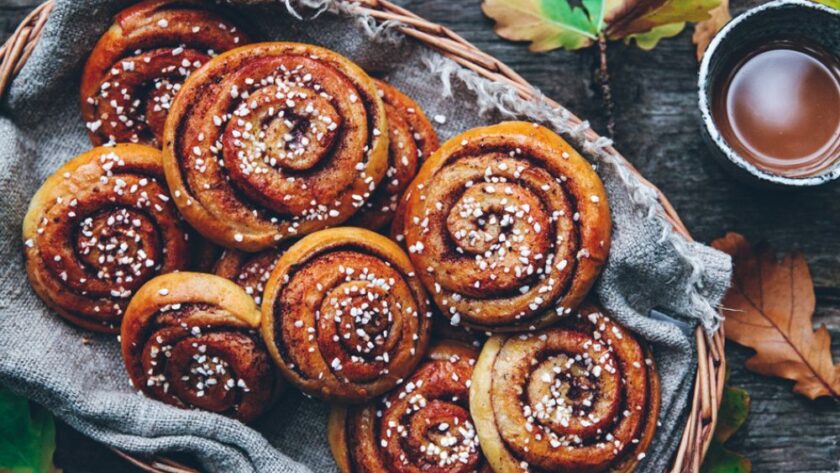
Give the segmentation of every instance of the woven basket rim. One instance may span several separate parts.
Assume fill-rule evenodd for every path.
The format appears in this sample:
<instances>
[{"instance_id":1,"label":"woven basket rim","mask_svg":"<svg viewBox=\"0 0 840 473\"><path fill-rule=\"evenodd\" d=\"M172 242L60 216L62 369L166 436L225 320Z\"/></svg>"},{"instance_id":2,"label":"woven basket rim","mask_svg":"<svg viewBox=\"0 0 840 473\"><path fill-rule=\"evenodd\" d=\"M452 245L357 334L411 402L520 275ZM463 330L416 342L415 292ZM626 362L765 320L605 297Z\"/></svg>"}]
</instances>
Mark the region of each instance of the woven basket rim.
<instances>
[{"instance_id":1,"label":"woven basket rim","mask_svg":"<svg viewBox=\"0 0 840 473\"><path fill-rule=\"evenodd\" d=\"M353 4L359 13L368 15L378 21L393 21L400 32L434 49L444 56L485 78L510 85L525 100L543 100L551 106L566 110L560 104L540 94L538 90L507 65L481 50L448 28L426 20L406 9L385 0L335 0L340 3ZM698 472L711 442L721 398L726 368L723 325L711 336L698 325L695 334L698 356L698 362L691 405L678 449L668 470L668 473ZM54 0L46 0L28 15L0 49L0 100L4 97L9 85L29 58L42 34L44 26L54 6ZM603 150L621 161L643 184L655 191L664 211L664 216L677 233L692 241L692 237L666 196L642 174L611 145ZM200 473L200 471L165 457L141 458L112 447L116 454L140 469L152 473ZM586 128L585 135L588 140L595 141L601 137L591 128ZM569 121L575 124L583 123L580 118L570 112Z\"/></svg>"}]
</instances>

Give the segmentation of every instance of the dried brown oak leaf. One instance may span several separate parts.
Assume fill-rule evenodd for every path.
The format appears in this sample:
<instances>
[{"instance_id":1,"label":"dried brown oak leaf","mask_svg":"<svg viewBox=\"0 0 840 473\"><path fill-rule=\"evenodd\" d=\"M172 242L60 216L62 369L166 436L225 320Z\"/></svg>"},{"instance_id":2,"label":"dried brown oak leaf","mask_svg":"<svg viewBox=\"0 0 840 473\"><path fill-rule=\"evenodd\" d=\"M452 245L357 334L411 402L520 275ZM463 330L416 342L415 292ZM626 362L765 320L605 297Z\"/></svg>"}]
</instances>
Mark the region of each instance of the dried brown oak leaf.
<instances>
[{"instance_id":1,"label":"dried brown oak leaf","mask_svg":"<svg viewBox=\"0 0 840 473\"><path fill-rule=\"evenodd\" d=\"M814 288L806 260L801 254L793 252L777 259L775 251L766 245L759 245L755 248L740 234L730 233L712 243L713 247L732 255L734 270L732 286L722 303L726 310L725 330L727 339L756 350L756 354L746 361L747 368L760 374L780 377L795 381L793 391L812 399L825 396L840 398L840 365L833 364L830 346L830 337L825 325L814 331L812 320L815 304Z\"/></svg>"},{"instance_id":2,"label":"dried brown oak leaf","mask_svg":"<svg viewBox=\"0 0 840 473\"><path fill-rule=\"evenodd\" d=\"M720 30L723 26L731 20L729 5L729 0L721 0L720 4L716 7L709 11L710 18L700 22L695 25L692 41L696 46L696 57L699 62L702 58L704 53L713 38Z\"/></svg>"}]
</instances>

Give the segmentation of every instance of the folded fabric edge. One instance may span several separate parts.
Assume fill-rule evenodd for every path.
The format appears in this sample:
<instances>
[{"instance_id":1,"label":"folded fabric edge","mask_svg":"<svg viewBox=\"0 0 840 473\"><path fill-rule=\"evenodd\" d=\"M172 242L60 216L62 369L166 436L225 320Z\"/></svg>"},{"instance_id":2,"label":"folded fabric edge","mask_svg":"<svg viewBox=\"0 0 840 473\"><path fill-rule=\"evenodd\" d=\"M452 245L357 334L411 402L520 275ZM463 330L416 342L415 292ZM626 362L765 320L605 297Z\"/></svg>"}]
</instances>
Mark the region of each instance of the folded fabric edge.
<instances>
[{"instance_id":1,"label":"folded fabric edge","mask_svg":"<svg viewBox=\"0 0 840 473\"><path fill-rule=\"evenodd\" d=\"M199 461L206 471L257 471L257 465L275 465L281 462L294 468L289 472L311 473L309 468L278 451L258 432L247 426L249 433L248 444L252 447L250 451L221 437L220 432L243 428L239 422L217 414L179 409L144 397L143 402L153 402L155 409L162 409L182 425L192 425L196 413L205 416L215 416L218 427L204 437L177 432L178 428L171 428L153 437L124 433L128 426L115 418L114 414L103 416L102 409L113 404L120 412L124 411L132 394L120 394L117 400L101 399L82 402L70 393L60 391L54 385L31 381L38 378L26 370L2 369L5 362L0 364L0 383L15 393L26 397L50 410L57 417L79 432L104 445L127 453L145 457L170 453L183 453ZM92 403L97 406L94 413ZM236 423L226 427L228 423ZM13 363L19 366L23 363Z\"/></svg>"}]
</instances>

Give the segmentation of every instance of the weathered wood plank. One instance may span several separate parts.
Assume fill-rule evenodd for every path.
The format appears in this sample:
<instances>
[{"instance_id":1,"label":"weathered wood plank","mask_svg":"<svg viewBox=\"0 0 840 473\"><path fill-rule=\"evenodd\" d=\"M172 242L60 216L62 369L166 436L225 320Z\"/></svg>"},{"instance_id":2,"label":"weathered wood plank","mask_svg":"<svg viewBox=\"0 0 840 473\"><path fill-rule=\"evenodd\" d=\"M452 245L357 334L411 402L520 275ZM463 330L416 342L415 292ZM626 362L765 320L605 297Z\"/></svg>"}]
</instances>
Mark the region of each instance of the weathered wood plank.
<instances>
[{"instance_id":1,"label":"weathered wood plank","mask_svg":"<svg viewBox=\"0 0 840 473\"><path fill-rule=\"evenodd\" d=\"M29 12L36 6L41 3L39 0L4 0L0 5L0 36L3 40L13 32Z\"/></svg>"},{"instance_id":2,"label":"weathered wood plank","mask_svg":"<svg viewBox=\"0 0 840 473\"><path fill-rule=\"evenodd\" d=\"M609 56L616 104L617 146L641 171L667 194L697 239L708 241L734 229L754 240L766 239L779 249L799 248L809 259L819 289L816 323L825 323L832 333L835 358L840 356L840 238L835 237L840 225L840 184L793 194L761 191L739 185L712 162L700 136L700 124L696 104L697 65L689 31L662 43L653 51L646 52L619 44L610 44ZM754 404L747 425L733 438L730 447L751 457L756 472L840 472L840 405L828 400L811 402L790 392L791 383L748 373L743 364L752 351L735 346L726 347L731 371L731 383L749 390ZM480 1L424 0L401 0L397 2L430 20L446 25L508 64L542 90L603 131L605 122L594 76L597 59L594 51L565 52L559 51L538 55L528 52L526 46L499 40L492 31L492 23L480 13ZM110 452L63 425L59 429L58 463L69 473L138 471L126 466ZM0 38L7 37L38 0L3 0L0 4ZM736 12L759 0L733 1Z\"/></svg>"}]
</instances>

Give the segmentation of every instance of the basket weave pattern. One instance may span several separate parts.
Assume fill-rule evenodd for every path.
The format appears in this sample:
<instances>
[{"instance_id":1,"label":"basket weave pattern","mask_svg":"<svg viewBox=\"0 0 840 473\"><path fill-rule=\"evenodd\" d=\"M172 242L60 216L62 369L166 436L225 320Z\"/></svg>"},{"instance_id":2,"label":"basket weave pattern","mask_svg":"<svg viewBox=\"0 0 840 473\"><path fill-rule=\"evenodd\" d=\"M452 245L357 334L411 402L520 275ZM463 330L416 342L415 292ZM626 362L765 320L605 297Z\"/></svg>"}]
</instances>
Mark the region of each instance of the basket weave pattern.
<instances>
[{"instance_id":1,"label":"basket weave pattern","mask_svg":"<svg viewBox=\"0 0 840 473\"><path fill-rule=\"evenodd\" d=\"M426 20L387 0L356 0L356 10L377 20L394 22L398 31L423 43L482 77L511 86L525 100L543 100L553 107L562 108L559 104L539 95L536 89L508 66L482 51L449 29ZM698 472L704 456L711 441L724 382L725 368L723 327L711 337L698 326L695 334L698 356L698 364L691 406L679 446L669 471L673 473ZM52 0L48 0L30 13L0 49L0 99L4 96L9 84L27 61L39 39L54 4ZM691 236L667 198L610 145L603 150L626 164L629 170L644 184L655 190L668 220L677 232L690 239ZM166 458L138 459L120 450L115 452L140 469L153 473L199 473L199 471ZM596 141L600 136L590 128L586 128L585 135L588 140ZM570 114L572 125L583 123L579 117Z\"/></svg>"}]
</instances>

